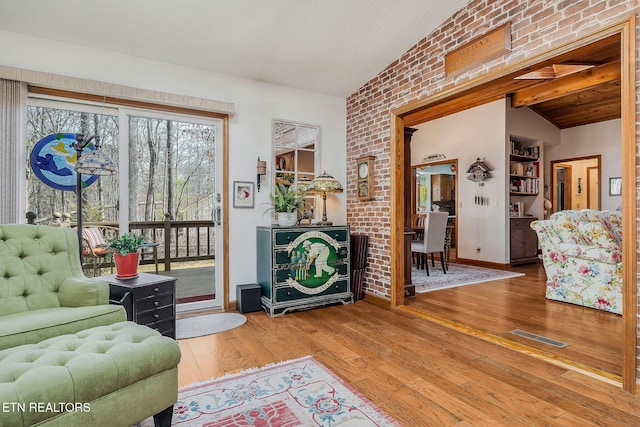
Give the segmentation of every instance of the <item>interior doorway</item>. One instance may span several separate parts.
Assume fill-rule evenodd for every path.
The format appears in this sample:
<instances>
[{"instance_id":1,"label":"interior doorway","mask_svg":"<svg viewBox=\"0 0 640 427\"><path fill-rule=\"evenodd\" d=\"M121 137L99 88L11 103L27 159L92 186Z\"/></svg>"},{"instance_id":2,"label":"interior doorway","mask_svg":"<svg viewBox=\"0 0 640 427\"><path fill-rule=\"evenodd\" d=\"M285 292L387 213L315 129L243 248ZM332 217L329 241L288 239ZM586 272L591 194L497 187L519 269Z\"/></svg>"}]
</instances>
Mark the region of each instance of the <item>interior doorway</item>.
<instances>
[{"instance_id":1,"label":"interior doorway","mask_svg":"<svg viewBox=\"0 0 640 427\"><path fill-rule=\"evenodd\" d=\"M571 158L551 161L550 185L551 191L552 212L556 212L564 210L575 209L579 210L587 208L596 209L600 209L601 203L601 194L602 190L600 187L601 163L602 162L601 155L588 156Z\"/></svg>"},{"instance_id":2,"label":"interior doorway","mask_svg":"<svg viewBox=\"0 0 640 427\"><path fill-rule=\"evenodd\" d=\"M565 210L570 210L572 207L572 189L571 185L572 179L572 166L569 164L557 164L552 168L554 180L552 186L554 193L554 197L552 197L553 212Z\"/></svg>"},{"instance_id":3,"label":"interior doorway","mask_svg":"<svg viewBox=\"0 0 640 427\"><path fill-rule=\"evenodd\" d=\"M401 267L404 262L403 240L404 194L404 179L405 158L403 128L425 122L436 117L449 114L489 102L509 93L509 80L528 69L552 63L557 58L569 59L573 52L583 51L587 47L608 39L616 41L620 54L620 88L622 131L622 168L623 194L623 230L635 230L636 209L635 188L635 159L636 155L635 138L635 74L631 71L635 69L635 22L633 18L605 29L593 35L584 37L574 43L565 45L501 70L490 76L483 76L468 83L392 111L391 142L391 175L392 179L391 200L391 307L404 306L403 281L404 272ZM635 256L637 243L635 239L625 239L623 243L623 297L625 304L622 318L624 325L622 336L623 345L621 382L625 390L634 392L636 384L636 358L635 347L637 323L635 318L636 306L636 269Z\"/></svg>"}]
</instances>

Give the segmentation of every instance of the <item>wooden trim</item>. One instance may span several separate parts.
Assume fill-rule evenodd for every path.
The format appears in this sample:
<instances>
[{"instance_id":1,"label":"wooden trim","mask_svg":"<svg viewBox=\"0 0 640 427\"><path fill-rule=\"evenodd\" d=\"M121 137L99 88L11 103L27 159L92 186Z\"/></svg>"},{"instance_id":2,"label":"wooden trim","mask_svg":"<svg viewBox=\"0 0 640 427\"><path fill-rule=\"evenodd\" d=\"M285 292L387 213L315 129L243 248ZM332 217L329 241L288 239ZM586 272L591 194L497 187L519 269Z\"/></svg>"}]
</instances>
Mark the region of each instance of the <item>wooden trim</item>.
<instances>
[{"instance_id":1,"label":"wooden trim","mask_svg":"<svg viewBox=\"0 0 640 427\"><path fill-rule=\"evenodd\" d=\"M393 308L403 305L403 253L397 249L402 247L403 231L400 222L405 217L396 215L402 211L404 193L403 184L404 165L397 160L399 150L403 151L403 136L398 134L398 129L403 129L405 125L405 117L426 108L433 107L446 100L511 74L613 35L621 34L621 73L623 185L623 234L634 237L623 241L623 321L624 325L623 342L623 365L622 386L627 391L635 394L637 361L636 350L637 317L638 305L637 301L636 254L637 248L636 205L636 170L635 121L636 115L635 92L635 73L636 69L635 46L635 31L636 19L634 14L627 18L589 35L479 77L456 85L433 95L410 102L403 106L391 110L391 127L390 131L391 157L390 167L391 181L391 223L390 227L391 251L391 291Z\"/></svg>"},{"instance_id":2,"label":"wooden trim","mask_svg":"<svg viewBox=\"0 0 640 427\"><path fill-rule=\"evenodd\" d=\"M390 267L390 278L391 284L390 288L391 308L393 308L404 305L404 264L405 258L404 247L404 133L403 120L392 113L390 118L391 128L391 139L390 137L391 150L390 164L391 177L390 235L391 254Z\"/></svg>"},{"instance_id":3,"label":"wooden trim","mask_svg":"<svg viewBox=\"0 0 640 427\"><path fill-rule=\"evenodd\" d=\"M362 299L365 302L384 309L391 309L391 302L389 299L376 295L365 292Z\"/></svg>"},{"instance_id":4,"label":"wooden trim","mask_svg":"<svg viewBox=\"0 0 640 427\"><path fill-rule=\"evenodd\" d=\"M485 261L472 259L461 258L457 257L455 262L458 264L472 265L473 266L504 270L511 266L509 264L501 263Z\"/></svg>"},{"instance_id":5,"label":"wooden trim","mask_svg":"<svg viewBox=\"0 0 640 427\"><path fill-rule=\"evenodd\" d=\"M610 36L620 33L630 19L635 19L635 15L631 15L631 17L589 35L583 37L575 41L564 44L545 52L533 56L514 63L473 79L463 82L458 82L450 88L430 96L409 102L406 104L392 110L392 113L398 116L404 117L410 114L442 102L466 91L476 89L482 85L491 83L496 80L527 68L534 67L541 62L550 60L560 55L568 53L576 49ZM416 123L405 123L405 125L413 125ZM482 104L488 102L486 99Z\"/></svg>"},{"instance_id":6,"label":"wooden trim","mask_svg":"<svg viewBox=\"0 0 640 427\"><path fill-rule=\"evenodd\" d=\"M623 286L623 365L622 369L623 387L627 392L636 393L638 358L636 351L637 341L637 318L638 310L637 287L637 244L638 228L636 224L637 218L637 188L636 177L637 173L636 124L636 18L634 14L620 27L621 37L621 107L622 143L622 235L632 237L623 239L622 246L623 258L622 262Z\"/></svg>"},{"instance_id":7,"label":"wooden trim","mask_svg":"<svg viewBox=\"0 0 640 427\"><path fill-rule=\"evenodd\" d=\"M591 177L591 173L594 169L597 173L598 196L597 205L597 210L601 210L602 179L601 174L601 168L599 160L598 162L598 166L591 166L586 168L586 186L587 204L587 208L590 208L591 204L591 188L593 184L590 178Z\"/></svg>"},{"instance_id":8,"label":"wooden trim","mask_svg":"<svg viewBox=\"0 0 640 427\"><path fill-rule=\"evenodd\" d=\"M620 61L614 61L582 72L553 80L544 82L513 93L510 106L515 107L529 106L534 105L561 97L573 92L583 91L591 87L607 82L620 79Z\"/></svg>"},{"instance_id":9,"label":"wooden trim","mask_svg":"<svg viewBox=\"0 0 640 427\"><path fill-rule=\"evenodd\" d=\"M222 119L229 116L228 114L177 106L175 105L157 103L117 97L97 95L57 89L28 85L28 93L65 98L73 99L111 105L167 112L195 116Z\"/></svg>"},{"instance_id":10,"label":"wooden trim","mask_svg":"<svg viewBox=\"0 0 640 427\"><path fill-rule=\"evenodd\" d=\"M230 201L229 188L229 118L227 114L222 120L223 134L223 168L222 211L223 245L222 251L225 255L223 258L223 307L225 311L229 310L229 249L229 205Z\"/></svg>"}]
</instances>

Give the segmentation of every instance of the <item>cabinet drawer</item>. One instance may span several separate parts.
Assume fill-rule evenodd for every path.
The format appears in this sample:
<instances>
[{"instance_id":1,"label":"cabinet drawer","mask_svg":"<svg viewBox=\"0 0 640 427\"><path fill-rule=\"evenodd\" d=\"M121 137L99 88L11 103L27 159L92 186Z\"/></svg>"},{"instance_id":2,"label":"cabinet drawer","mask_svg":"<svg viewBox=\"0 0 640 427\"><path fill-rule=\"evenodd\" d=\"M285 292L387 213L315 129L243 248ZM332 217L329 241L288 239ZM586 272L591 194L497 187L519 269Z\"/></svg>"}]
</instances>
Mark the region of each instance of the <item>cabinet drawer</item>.
<instances>
[{"instance_id":1,"label":"cabinet drawer","mask_svg":"<svg viewBox=\"0 0 640 427\"><path fill-rule=\"evenodd\" d=\"M145 312L151 310L156 310L164 307L173 305L173 293L164 294L139 300L136 305L138 313Z\"/></svg>"},{"instance_id":2,"label":"cabinet drawer","mask_svg":"<svg viewBox=\"0 0 640 427\"><path fill-rule=\"evenodd\" d=\"M149 311L137 314L136 322L143 325L150 325L161 321L174 319L173 306L169 306L156 310Z\"/></svg>"},{"instance_id":3,"label":"cabinet drawer","mask_svg":"<svg viewBox=\"0 0 640 427\"><path fill-rule=\"evenodd\" d=\"M282 302L303 299L309 299L318 296L328 295L337 293L348 292L348 286L347 281L341 280L334 283L327 289L317 294L306 294L292 287L278 287L275 291L275 298L276 302Z\"/></svg>"},{"instance_id":4,"label":"cabinet drawer","mask_svg":"<svg viewBox=\"0 0 640 427\"><path fill-rule=\"evenodd\" d=\"M303 228L297 229L286 229L274 231L274 235L275 245L278 246L287 245L303 234L310 231L316 231L325 234L339 242L346 242L348 237L348 231L346 228L328 229L323 229L321 228L316 230Z\"/></svg>"},{"instance_id":5,"label":"cabinet drawer","mask_svg":"<svg viewBox=\"0 0 640 427\"><path fill-rule=\"evenodd\" d=\"M511 219L510 225L512 229L530 229L530 223L538 219L534 218L517 218L515 219Z\"/></svg>"},{"instance_id":6,"label":"cabinet drawer","mask_svg":"<svg viewBox=\"0 0 640 427\"><path fill-rule=\"evenodd\" d=\"M174 285L173 281L141 287L134 290L134 297L136 301L138 301L147 298L153 298L159 295L164 294L173 294Z\"/></svg>"}]
</instances>

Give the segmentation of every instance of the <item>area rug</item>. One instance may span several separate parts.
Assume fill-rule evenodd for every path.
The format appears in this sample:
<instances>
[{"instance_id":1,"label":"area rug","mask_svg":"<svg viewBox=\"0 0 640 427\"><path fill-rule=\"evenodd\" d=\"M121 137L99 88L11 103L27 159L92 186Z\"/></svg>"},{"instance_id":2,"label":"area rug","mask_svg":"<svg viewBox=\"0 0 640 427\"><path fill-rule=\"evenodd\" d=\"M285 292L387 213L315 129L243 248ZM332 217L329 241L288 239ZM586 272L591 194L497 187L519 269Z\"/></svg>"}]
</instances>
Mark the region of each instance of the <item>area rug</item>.
<instances>
[{"instance_id":1,"label":"area rug","mask_svg":"<svg viewBox=\"0 0 640 427\"><path fill-rule=\"evenodd\" d=\"M436 262L435 267L429 266L430 275L428 277L425 270L420 270L413 267L412 272L412 282L415 286L416 293L423 293L448 288L456 287L501 279L523 276L525 274L508 271L451 263L445 275L438 261Z\"/></svg>"},{"instance_id":2,"label":"area rug","mask_svg":"<svg viewBox=\"0 0 640 427\"><path fill-rule=\"evenodd\" d=\"M189 386L181 390L175 405L172 426L196 426L219 427L244 426L286 427L301 426L307 427L316 426L401 426L388 415L383 412L311 356L292 360Z\"/></svg>"},{"instance_id":3,"label":"area rug","mask_svg":"<svg viewBox=\"0 0 640 427\"><path fill-rule=\"evenodd\" d=\"M213 314L196 316L176 320L176 339L182 339L191 338L223 332L243 325L247 320L244 315L237 313L217 313Z\"/></svg>"}]
</instances>

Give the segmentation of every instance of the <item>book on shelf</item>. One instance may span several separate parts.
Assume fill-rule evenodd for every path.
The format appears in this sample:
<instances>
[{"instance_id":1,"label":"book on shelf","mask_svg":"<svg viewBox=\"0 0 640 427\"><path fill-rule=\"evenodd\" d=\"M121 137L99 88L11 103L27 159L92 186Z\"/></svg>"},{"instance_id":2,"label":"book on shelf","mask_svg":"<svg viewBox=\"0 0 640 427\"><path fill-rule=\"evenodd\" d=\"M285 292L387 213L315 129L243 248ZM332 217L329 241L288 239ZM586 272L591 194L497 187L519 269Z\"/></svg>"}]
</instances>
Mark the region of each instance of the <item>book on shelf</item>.
<instances>
[{"instance_id":1,"label":"book on shelf","mask_svg":"<svg viewBox=\"0 0 640 427\"><path fill-rule=\"evenodd\" d=\"M523 202L514 202L510 203L510 217L522 217L525 215L524 212L524 206Z\"/></svg>"},{"instance_id":2,"label":"book on shelf","mask_svg":"<svg viewBox=\"0 0 640 427\"><path fill-rule=\"evenodd\" d=\"M511 165L511 174L514 175L523 176L524 174L524 165L521 163L515 163Z\"/></svg>"}]
</instances>

